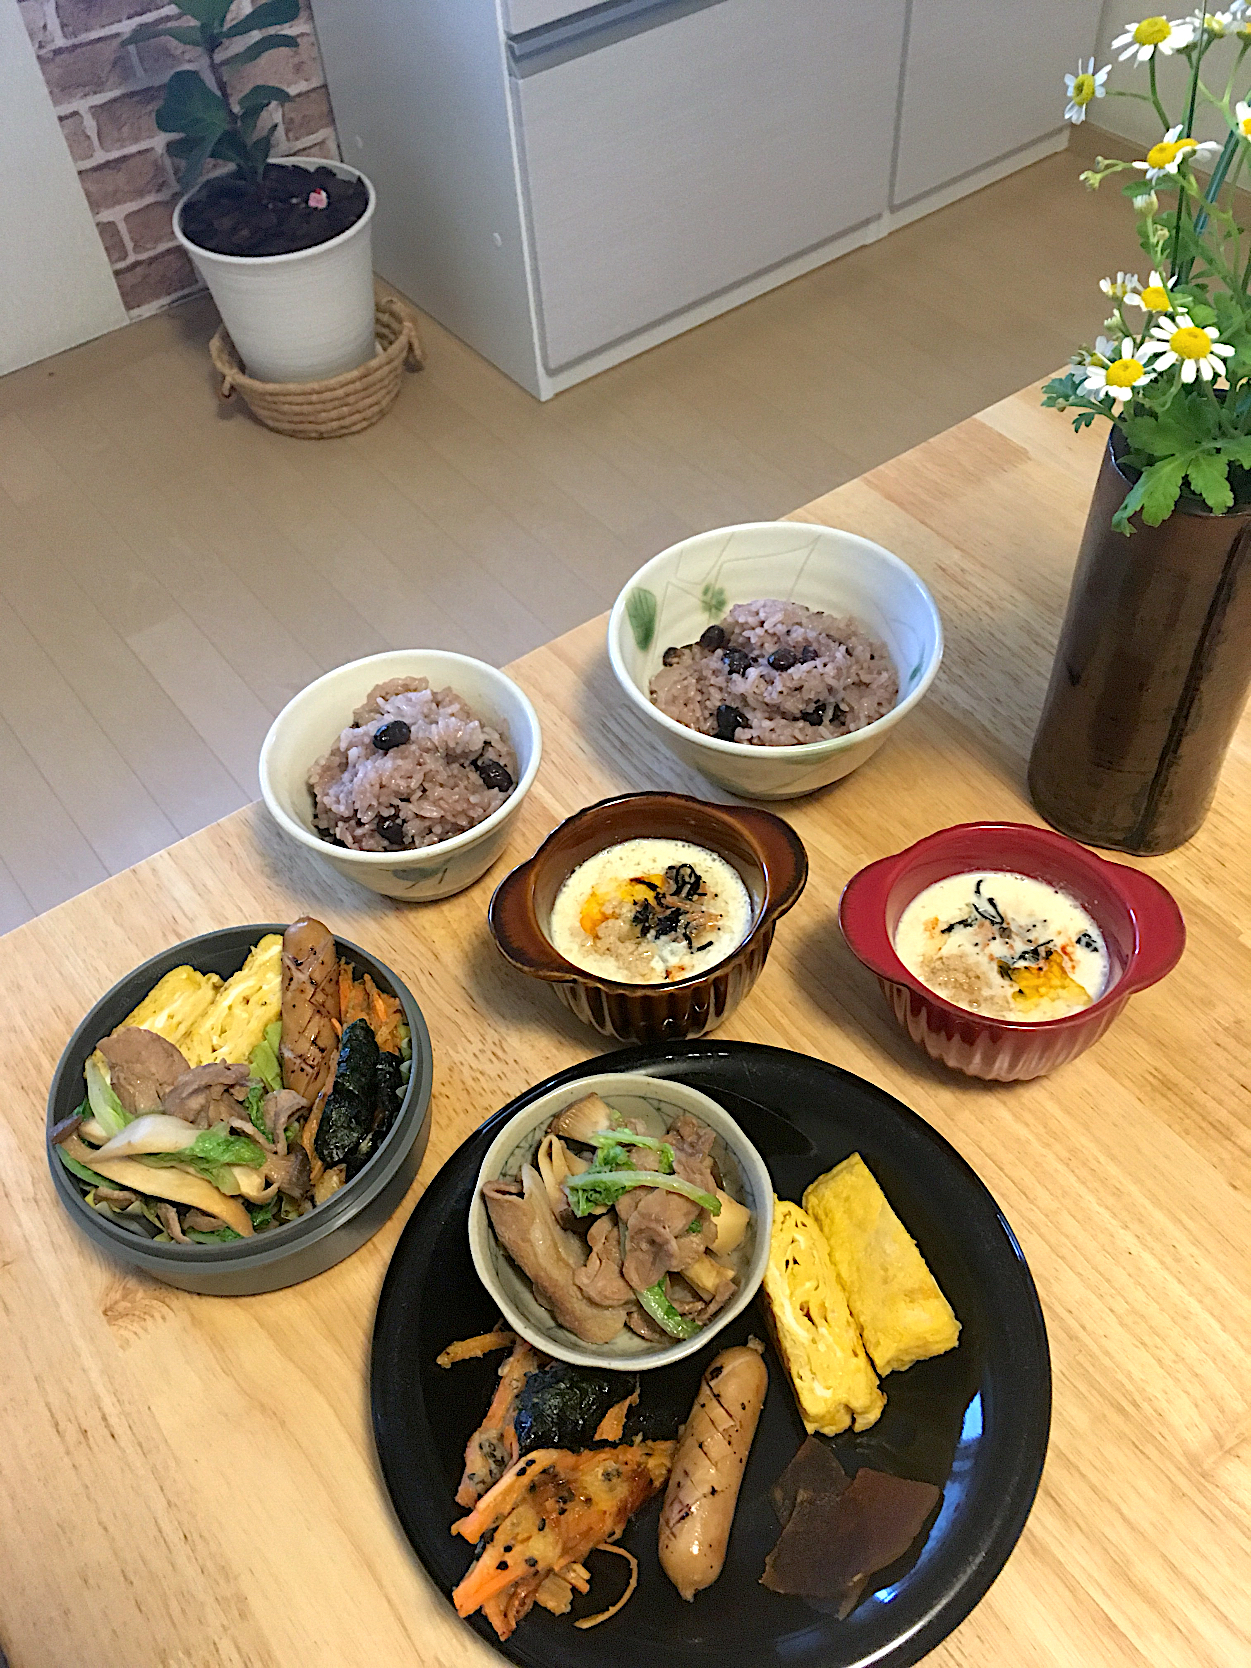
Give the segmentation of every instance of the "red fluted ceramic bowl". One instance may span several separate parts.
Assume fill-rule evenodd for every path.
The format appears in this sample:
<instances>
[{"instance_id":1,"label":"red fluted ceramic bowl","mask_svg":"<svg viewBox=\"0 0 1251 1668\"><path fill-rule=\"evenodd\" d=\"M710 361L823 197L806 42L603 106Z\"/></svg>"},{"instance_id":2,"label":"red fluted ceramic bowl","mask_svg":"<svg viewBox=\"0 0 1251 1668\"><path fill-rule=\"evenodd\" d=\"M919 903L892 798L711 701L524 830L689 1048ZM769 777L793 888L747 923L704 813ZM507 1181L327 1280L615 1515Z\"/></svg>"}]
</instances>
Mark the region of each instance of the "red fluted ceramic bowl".
<instances>
[{"instance_id":1,"label":"red fluted ceramic bowl","mask_svg":"<svg viewBox=\"0 0 1251 1668\"><path fill-rule=\"evenodd\" d=\"M1173 969L1185 948L1185 926L1177 905L1167 890L1145 873L1108 861L1050 829L1016 823L972 823L947 828L861 870L848 883L840 903L839 922L852 953L876 975L897 1019L916 1043L935 1059L970 1076L997 1081L1016 1081L1040 1076L1068 1062L1100 1039L1133 994L1157 982ZM989 1018L956 1006L923 985L903 964L894 950L894 934L905 908L926 887L948 876L983 869L1014 872L1042 880L1073 896L1095 920L1105 937L1111 964L1107 990L1087 1008L1055 1020L1035 1023Z\"/></svg>"}]
</instances>

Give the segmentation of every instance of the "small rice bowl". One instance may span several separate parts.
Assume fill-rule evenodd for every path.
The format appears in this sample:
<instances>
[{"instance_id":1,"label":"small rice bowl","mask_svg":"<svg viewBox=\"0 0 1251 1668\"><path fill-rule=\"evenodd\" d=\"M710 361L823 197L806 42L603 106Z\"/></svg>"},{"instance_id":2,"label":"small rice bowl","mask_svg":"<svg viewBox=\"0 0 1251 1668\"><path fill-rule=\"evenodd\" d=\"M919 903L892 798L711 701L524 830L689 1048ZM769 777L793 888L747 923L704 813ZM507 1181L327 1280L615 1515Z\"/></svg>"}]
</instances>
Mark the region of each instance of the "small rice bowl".
<instances>
[{"instance_id":1,"label":"small rice bowl","mask_svg":"<svg viewBox=\"0 0 1251 1668\"><path fill-rule=\"evenodd\" d=\"M853 619L836 617L795 603L768 599L735 605L695 643L667 649L648 690L653 703L670 718L700 733L747 745L776 747L824 741L851 734L882 717L896 705L899 679L887 648Z\"/></svg>"},{"instance_id":2,"label":"small rice bowl","mask_svg":"<svg viewBox=\"0 0 1251 1668\"><path fill-rule=\"evenodd\" d=\"M501 807L515 788L518 767L515 753L502 733L480 718L451 687L434 691L426 678L396 678L377 685L355 711L333 748L314 765L308 776L315 830L330 843L361 852L399 852L425 848L469 831ZM380 747L374 738L381 736L389 745ZM407 726L408 739L396 740Z\"/></svg>"}]
</instances>

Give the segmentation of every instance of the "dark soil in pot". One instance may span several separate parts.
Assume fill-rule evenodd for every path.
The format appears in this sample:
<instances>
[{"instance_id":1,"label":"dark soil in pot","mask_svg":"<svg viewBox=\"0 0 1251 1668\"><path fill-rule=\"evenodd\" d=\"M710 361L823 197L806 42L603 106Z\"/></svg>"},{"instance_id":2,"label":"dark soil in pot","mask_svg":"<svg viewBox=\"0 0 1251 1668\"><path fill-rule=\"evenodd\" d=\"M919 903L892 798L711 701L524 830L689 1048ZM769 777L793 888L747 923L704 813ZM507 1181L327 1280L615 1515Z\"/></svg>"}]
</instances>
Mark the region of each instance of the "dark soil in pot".
<instances>
[{"instance_id":1,"label":"dark soil in pot","mask_svg":"<svg viewBox=\"0 0 1251 1668\"><path fill-rule=\"evenodd\" d=\"M343 178L328 167L313 168L268 165L260 185L237 173L210 178L182 208L181 231L194 244L209 251L230 256L257 257L286 254L318 246L345 232L362 217L368 205L368 187L362 178ZM317 206L324 192L325 206Z\"/></svg>"}]
</instances>

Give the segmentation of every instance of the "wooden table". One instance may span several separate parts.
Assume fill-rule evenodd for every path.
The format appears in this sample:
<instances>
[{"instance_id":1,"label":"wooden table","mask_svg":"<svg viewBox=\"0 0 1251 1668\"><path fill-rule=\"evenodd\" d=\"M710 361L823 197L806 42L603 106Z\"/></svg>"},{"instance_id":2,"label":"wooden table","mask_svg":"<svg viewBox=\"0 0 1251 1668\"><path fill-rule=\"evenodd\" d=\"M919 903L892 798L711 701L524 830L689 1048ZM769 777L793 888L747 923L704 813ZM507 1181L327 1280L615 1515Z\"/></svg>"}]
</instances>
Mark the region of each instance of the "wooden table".
<instances>
[{"instance_id":1,"label":"wooden table","mask_svg":"<svg viewBox=\"0 0 1251 1668\"><path fill-rule=\"evenodd\" d=\"M428 1582L391 1517L373 1456L367 1409L367 1352L376 1299L396 1239L423 1184L478 1121L533 1081L601 1050L600 1041L498 958L483 919L494 876L440 905L403 907L354 889L286 845L257 806L232 816L0 940L6 1096L0 1120L0 1640L13 1668L326 1668L488 1664L493 1659ZM1018 1232L1041 1292L1055 1363L1052 1445L1037 1504L1017 1550L985 1601L929 1661L942 1668L1236 1668L1251 1661L1251 1060L1245 1010L1251 983L1251 726L1242 726L1210 821L1188 848L1146 866L1175 892L1190 925L1190 950L1170 980L1135 999L1101 1046L1053 1078L1010 1088L974 1084L928 1062L893 1023L873 980L848 956L835 925L840 888L860 865L945 824L984 816L1036 820L1023 794L1023 772L1101 445L1039 408L1032 388L797 512L874 538L901 554L932 586L949 632L946 664L928 699L874 759L833 790L783 807L809 847L813 875L756 989L723 1033L818 1054L882 1085L928 1118L977 1167ZM420 1182L383 1232L349 1261L305 1286L248 1300L197 1298L127 1275L89 1247L55 1199L45 1167L44 1096L58 1053L81 1014L121 973L174 940L231 923L288 918L307 909L381 956L413 986L429 1021L435 1054L434 1128ZM567 812L612 792L656 786L715 795L650 741L617 694L597 619L511 667L542 715L546 757L510 852L518 860Z\"/></svg>"}]
</instances>

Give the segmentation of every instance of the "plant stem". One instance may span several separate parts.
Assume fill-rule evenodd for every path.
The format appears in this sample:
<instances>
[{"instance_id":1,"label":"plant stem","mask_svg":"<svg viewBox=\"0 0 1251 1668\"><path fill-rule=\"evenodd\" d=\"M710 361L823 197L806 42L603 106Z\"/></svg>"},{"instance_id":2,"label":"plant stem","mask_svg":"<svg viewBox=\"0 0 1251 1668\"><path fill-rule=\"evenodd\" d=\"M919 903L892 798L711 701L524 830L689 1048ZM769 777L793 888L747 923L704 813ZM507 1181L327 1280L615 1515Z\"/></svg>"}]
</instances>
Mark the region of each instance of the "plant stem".
<instances>
[{"instance_id":1,"label":"plant stem","mask_svg":"<svg viewBox=\"0 0 1251 1668\"><path fill-rule=\"evenodd\" d=\"M1167 114L1159 97L1157 85L1155 57L1154 52L1148 62L1149 72L1150 99L1153 104L1164 129L1167 130L1170 124Z\"/></svg>"},{"instance_id":2,"label":"plant stem","mask_svg":"<svg viewBox=\"0 0 1251 1668\"><path fill-rule=\"evenodd\" d=\"M1201 23L1198 43L1194 49L1191 80L1186 115L1181 134L1182 138L1191 138L1198 92L1200 66L1204 50L1206 30L1206 14L1202 14L1204 19ZM1170 269L1176 270L1182 223L1186 205L1186 193L1179 189L1176 220L1174 226L1170 259ZM1150 62L1154 68L1155 57L1154 53Z\"/></svg>"}]
</instances>

